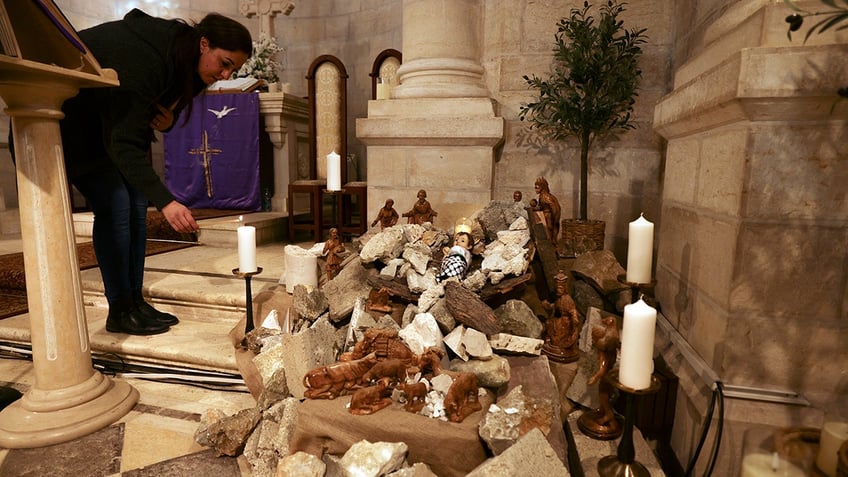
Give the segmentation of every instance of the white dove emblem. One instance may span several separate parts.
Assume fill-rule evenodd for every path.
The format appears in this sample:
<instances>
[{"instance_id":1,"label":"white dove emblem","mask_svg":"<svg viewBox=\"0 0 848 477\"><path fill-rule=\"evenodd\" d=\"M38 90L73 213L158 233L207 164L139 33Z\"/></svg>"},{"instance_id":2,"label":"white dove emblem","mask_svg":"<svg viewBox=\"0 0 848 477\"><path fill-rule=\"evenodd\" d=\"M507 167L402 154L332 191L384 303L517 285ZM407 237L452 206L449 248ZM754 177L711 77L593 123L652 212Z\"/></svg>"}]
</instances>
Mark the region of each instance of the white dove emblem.
<instances>
[{"instance_id":1,"label":"white dove emblem","mask_svg":"<svg viewBox=\"0 0 848 477\"><path fill-rule=\"evenodd\" d=\"M208 109L209 112L211 112L216 115L217 118L220 119L227 115L229 113L235 110L237 108L231 108L225 105L220 111L217 111L213 109Z\"/></svg>"}]
</instances>

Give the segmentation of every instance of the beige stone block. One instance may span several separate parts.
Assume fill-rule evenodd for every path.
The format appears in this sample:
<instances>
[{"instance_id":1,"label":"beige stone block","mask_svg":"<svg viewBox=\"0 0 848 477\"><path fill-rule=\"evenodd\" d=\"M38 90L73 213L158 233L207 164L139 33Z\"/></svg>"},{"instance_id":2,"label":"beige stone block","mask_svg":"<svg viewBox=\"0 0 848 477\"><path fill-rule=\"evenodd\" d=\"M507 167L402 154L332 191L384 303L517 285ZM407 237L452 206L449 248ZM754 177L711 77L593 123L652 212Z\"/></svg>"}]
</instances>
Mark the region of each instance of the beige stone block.
<instances>
[{"instance_id":1,"label":"beige stone block","mask_svg":"<svg viewBox=\"0 0 848 477\"><path fill-rule=\"evenodd\" d=\"M845 265L848 261L848 234L845 227L830 225L823 225L775 223L771 224L744 224L741 229L738 246L739 254L736 260L736 270L730 297L731 308L735 314L769 315L786 319L800 319L834 323L845 318L844 302L845 292Z\"/></svg>"},{"instance_id":2,"label":"beige stone block","mask_svg":"<svg viewBox=\"0 0 848 477\"><path fill-rule=\"evenodd\" d=\"M746 163L749 133L746 128L729 128L716 131L702 140L701 145L697 176L697 205L711 211L732 216L739 214L743 197Z\"/></svg>"},{"instance_id":3,"label":"beige stone block","mask_svg":"<svg viewBox=\"0 0 848 477\"><path fill-rule=\"evenodd\" d=\"M729 332L728 325L728 311L706 295L697 292L697 288L691 288L692 310L691 315L683 313L679 318L679 332L713 370L721 370L721 359L726 348L725 344L726 336Z\"/></svg>"},{"instance_id":4,"label":"beige stone block","mask_svg":"<svg viewBox=\"0 0 848 477\"><path fill-rule=\"evenodd\" d=\"M538 91L530 89L523 77L526 75L530 77L535 76L545 79L549 79L552 60L552 55L547 51L543 54L532 54L513 56L507 56L500 59L499 70L497 73L500 79L501 91L507 91L511 90L522 91L531 91L533 98L538 98Z\"/></svg>"},{"instance_id":5,"label":"beige stone block","mask_svg":"<svg viewBox=\"0 0 848 477\"><path fill-rule=\"evenodd\" d=\"M367 174L369 186L369 189L373 187L405 187L409 176L409 172L405 156L404 148L372 146L368 148L368 170Z\"/></svg>"},{"instance_id":6,"label":"beige stone block","mask_svg":"<svg viewBox=\"0 0 848 477\"><path fill-rule=\"evenodd\" d=\"M791 124L779 125L769 124L752 128L749 156L751 164L747 187L746 215L750 217L783 220L791 218L817 221L844 220L848 209L848 195L842 193L848 183L848 133L843 122L836 121L829 123Z\"/></svg>"},{"instance_id":7,"label":"beige stone block","mask_svg":"<svg viewBox=\"0 0 848 477\"><path fill-rule=\"evenodd\" d=\"M535 52L550 52L554 45L554 36L557 30L557 22L562 18L568 15L572 6L578 6L577 1L570 5L566 2L546 0L542 1L526 1L522 7L523 13L513 12L521 23L522 44L521 51L525 54Z\"/></svg>"},{"instance_id":8,"label":"beige stone block","mask_svg":"<svg viewBox=\"0 0 848 477\"><path fill-rule=\"evenodd\" d=\"M698 186L698 175L700 159L700 140L696 138L682 138L669 141L667 148L663 187L663 199L668 201L681 203L687 205L694 205Z\"/></svg>"},{"instance_id":9,"label":"beige stone block","mask_svg":"<svg viewBox=\"0 0 848 477\"><path fill-rule=\"evenodd\" d=\"M624 146L624 147L597 149L590 151L589 164L589 177L588 192L616 193L637 196L646 195L658 196L659 190L658 178L660 174L659 169L661 158L659 151ZM579 162L579 155L574 161Z\"/></svg>"},{"instance_id":10,"label":"beige stone block","mask_svg":"<svg viewBox=\"0 0 848 477\"><path fill-rule=\"evenodd\" d=\"M484 2L483 8L484 26L484 50L493 54L502 53L519 53L521 45L521 37L520 22L517 22L514 8L515 0L496 0Z\"/></svg>"},{"instance_id":11,"label":"beige stone block","mask_svg":"<svg viewBox=\"0 0 848 477\"><path fill-rule=\"evenodd\" d=\"M409 185L413 187L449 189L455 189L461 191L484 191L488 194L491 190L492 178L492 148L469 148L412 148L406 149L409 167Z\"/></svg>"},{"instance_id":12,"label":"beige stone block","mask_svg":"<svg viewBox=\"0 0 848 477\"><path fill-rule=\"evenodd\" d=\"M728 302L737 244L737 226L732 223L692 210L664 204L658 237L662 237L658 249L658 266L663 266L697 288L697 293L702 293L722 307L726 307Z\"/></svg>"},{"instance_id":13,"label":"beige stone block","mask_svg":"<svg viewBox=\"0 0 848 477\"><path fill-rule=\"evenodd\" d=\"M742 384L757 384L761 386L795 391L801 393L816 392L845 393L844 385L837 377L844 374L844 364L848 358L848 349L845 345L848 334L844 327L823 325L815 320L805 319L788 320L748 313L734 315L723 346L725 354L725 370L723 378L728 382Z\"/></svg>"}]
</instances>

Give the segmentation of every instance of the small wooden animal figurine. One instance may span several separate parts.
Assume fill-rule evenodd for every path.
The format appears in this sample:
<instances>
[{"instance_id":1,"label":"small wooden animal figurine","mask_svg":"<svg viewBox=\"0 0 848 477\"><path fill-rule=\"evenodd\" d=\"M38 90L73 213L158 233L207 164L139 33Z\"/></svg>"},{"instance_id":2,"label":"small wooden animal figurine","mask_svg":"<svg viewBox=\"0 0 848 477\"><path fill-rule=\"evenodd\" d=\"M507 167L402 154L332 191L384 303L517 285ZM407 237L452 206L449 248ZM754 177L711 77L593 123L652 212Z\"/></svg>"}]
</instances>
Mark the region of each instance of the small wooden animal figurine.
<instances>
[{"instance_id":1,"label":"small wooden animal figurine","mask_svg":"<svg viewBox=\"0 0 848 477\"><path fill-rule=\"evenodd\" d=\"M382 230L395 225L399 218L397 211L393 207L394 203L393 199L388 199L380 210L377 216L370 226L374 227L379 223Z\"/></svg>"},{"instance_id":2,"label":"small wooden animal figurine","mask_svg":"<svg viewBox=\"0 0 848 477\"><path fill-rule=\"evenodd\" d=\"M455 376L453 382L449 388L444 400L445 414L451 422L461 422L467 417L477 411L482 409L478 396L478 388L476 375L469 372L461 372Z\"/></svg>"},{"instance_id":3,"label":"small wooden animal figurine","mask_svg":"<svg viewBox=\"0 0 848 477\"><path fill-rule=\"evenodd\" d=\"M423 409L426 403L427 385L425 382L420 382L416 383L402 383L396 387L405 393L406 401L404 408L407 412L418 413Z\"/></svg>"},{"instance_id":4,"label":"small wooden animal figurine","mask_svg":"<svg viewBox=\"0 0 848 477\"><path fill-rule=\"evenodd\" d=\"M375 385L363 388L356 391L352 395L349 408L349 413L357 415L367 415L378 411L392 404L391 393L391 378L381 378Z\"/></svg>"},{"instance_id":5,"label":"small wooden animal figurine","mask_svg":"<svg viewBox=\"0 0 848 477\"><path fill-rule=\"evenodd\" d=\"M427 195L426 191L422 189L418 191L417 195L418 199L411 210L403 214L403 217L408 218L408 223L421 225L427 222L433 223L435 218L439 214L433 210L430 204L426 199Z\"/></svg>"},{"instance_id":6,"label":"small wooden animal figurine","mask_svg":"<svg viewBox=\"0 0 848 477\"><path fill-rule=\"evenodd\" d=\"M399 359L393 358L377 362L374 366L363 375L362 382L368 384L386 378L390 379L392 383L396 385L406 380L407 374L407 364Z\"/></svg>"},{"instance_id":7,"label":"small wooden animal figurine","mask_svg":"<svg viewBox=\"0 0 848 477\"><path fill-rule=\"evenodd\" d=\"M339 395L346 394L360 387L362 382L362 376L376 364L378 360L375 352L357 360L335 363L310 370L303 378L303 384L306 388L304 396L311 399L333 399Z\"/></svg>"}]
</instances>

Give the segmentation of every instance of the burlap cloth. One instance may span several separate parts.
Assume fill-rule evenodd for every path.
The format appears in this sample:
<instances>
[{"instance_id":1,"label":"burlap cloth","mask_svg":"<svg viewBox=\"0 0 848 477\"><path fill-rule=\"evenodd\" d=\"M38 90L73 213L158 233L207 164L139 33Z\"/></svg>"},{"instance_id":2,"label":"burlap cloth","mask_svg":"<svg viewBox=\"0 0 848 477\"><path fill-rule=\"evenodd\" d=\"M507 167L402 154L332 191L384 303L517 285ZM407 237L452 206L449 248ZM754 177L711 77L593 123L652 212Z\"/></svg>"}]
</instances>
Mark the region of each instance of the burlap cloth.
<instances>
[{"instance_id":1,"label":"burlap cloth","mask_svg":"<svg viewBox=\"0 0 848 477\"><path fill-rule=\"evenodd\" d=\"M351 396L343 396L333 400L315 399L306 399L298 409L294 434L291 441L291 452L303 451L316 456L327 454L342 455L355 443L364 439L370 442L404 442L408 447L407 461L411 463L421 462L427 464L439 477L465 476L489 457L484 444L478 434L478 425L493 400L490 392L481 401L482 409L469 416L460 423L447 422L408 412L398 402L373 414L367 415L352 415L347 408Z\"/></svg>"},{"instance_id":2,"label":"burlap cloth","mask_svg":"<svg viewBox=\"0 0 848 477\"><path fill-rule=\"evenodd\" d=\"M230 332L229 336L233 345L236 363L246 385L254 398L258 399L263 389L262 377L252 360L257 354L248 350L241 345L245 334L246 317L244 316ZM279 319L283 319L292 302L292 297L285 290L285 285L275 285L262 291L252 298L253 319L254 327L258 327L272 310L277 310Z\"/></svg>"}]
</instances>

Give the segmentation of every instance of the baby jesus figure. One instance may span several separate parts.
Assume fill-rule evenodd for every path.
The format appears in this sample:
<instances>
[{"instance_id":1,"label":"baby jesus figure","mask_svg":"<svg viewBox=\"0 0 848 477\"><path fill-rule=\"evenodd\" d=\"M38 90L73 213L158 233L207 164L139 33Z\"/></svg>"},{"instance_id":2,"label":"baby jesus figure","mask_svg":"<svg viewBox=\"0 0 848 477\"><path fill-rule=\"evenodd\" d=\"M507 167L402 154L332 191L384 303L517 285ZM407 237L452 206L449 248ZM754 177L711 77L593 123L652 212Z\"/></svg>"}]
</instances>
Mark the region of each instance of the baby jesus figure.
<instances>
[{"instance_id":1,"label":"baby jesus figure","mask_svg":"<svg viewBox=\"0 0 848 477\"><path fill-rule=\"evenodd\" d=\"M444 257L442 261L439 273L435 277L438 284L451 277L463 278L471 260L471 250L473 246L473 239L470 233L462 231L454 233L453 246L449 248L444 247Z\"/></svg>"}]
</instances>

